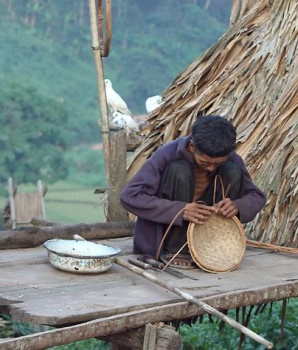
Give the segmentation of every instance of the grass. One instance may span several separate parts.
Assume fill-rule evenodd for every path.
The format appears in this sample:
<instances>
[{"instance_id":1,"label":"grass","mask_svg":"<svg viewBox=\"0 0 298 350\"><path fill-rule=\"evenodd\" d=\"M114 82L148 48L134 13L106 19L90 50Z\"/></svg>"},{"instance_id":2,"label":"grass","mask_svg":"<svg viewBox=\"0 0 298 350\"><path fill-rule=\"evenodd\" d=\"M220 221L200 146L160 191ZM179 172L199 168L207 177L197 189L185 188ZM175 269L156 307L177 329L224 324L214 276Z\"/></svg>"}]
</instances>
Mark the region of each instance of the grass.
<instances>
[{"instance_id":1,"label":"grass","mask_svg":"<svg viewBox=\"0 0 298 350\"><path fill-rule=\"evenodd\" d=\"M47 220L66 224L89 223L101 222L105 221L103 206L101 203L102 197L94 193L95 188L81 186L66 182L60 182L48 186L48 190L45 196L45 204Z\"/></svg>"}]
</instances>

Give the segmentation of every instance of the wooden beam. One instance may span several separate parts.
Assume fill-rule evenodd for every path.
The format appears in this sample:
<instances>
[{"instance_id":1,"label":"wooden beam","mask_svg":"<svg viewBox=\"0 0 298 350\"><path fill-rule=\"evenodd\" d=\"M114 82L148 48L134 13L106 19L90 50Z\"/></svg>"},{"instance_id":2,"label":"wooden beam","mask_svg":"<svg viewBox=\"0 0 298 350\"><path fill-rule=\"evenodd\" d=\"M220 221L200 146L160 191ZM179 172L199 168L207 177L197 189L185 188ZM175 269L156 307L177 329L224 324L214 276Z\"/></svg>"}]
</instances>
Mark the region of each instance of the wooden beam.
<instances>
[{"instance_id":1,"label":"wooden beam","mask_svg":"<svg viewBox=\"0 0 298 350\"><path fill-rule=\"evenodd\" d=\"M32 349L39 350L59 345L66 344L86 339L95 338L93 337L100 338L110 335L129 331L135 328L141 327L150 322L149 320L153 317L157 323L165 315L171 319L175 319L175 308L172 304L170 309L166 306L161 306L150 308L143 310L138 310L90 321L82 324L44 332L37 333L17 338L0 341L0 348L5 350L26 349ZM167 315L167 310L171 310L170 314Z\"/></svg>"},{"instance_id":2,"label":"wooden beam","mask_svg":"<svg viewBox=\"0 0 298 350\"><path fill-rule=\"evenodd\" d=\"M75 233L80 235L87 240L97 240L110 238L131 237L134 231L135 223L126 221L120 222L101 223L87 224L65 225L61 225L42 227L21 227L14 230L1 231L0 236L0 250L7 249L26 248L35 247L42 244L46 241L53 238L68 239L72 239Z\"/></svg>"},{"instance_id":3,"label":"wooden beam","mask_svg":"<svg viewBox=\"0 0 298 350\"><path fill-rule=\"evenodd\" d=\"M148 323L175 321L186 319L204 314L204 310L193 304L186 302L178 302L172 304L162 305L142 310L137 310L90 321L81 324L30 335L8 340L0 342L0 348L5 350L26 349L33 349L37 350L95 337L99 338L113 334L125 332L135 328L141 327ZM297 297L297 282L293 282L279 287L274 286L261 289L254 289L243 291L231 292L213 296L202 299L211 306L220 310L226 310L241 306L261 304L285 299L293 297Z\"/></svg>"}]
</instances>

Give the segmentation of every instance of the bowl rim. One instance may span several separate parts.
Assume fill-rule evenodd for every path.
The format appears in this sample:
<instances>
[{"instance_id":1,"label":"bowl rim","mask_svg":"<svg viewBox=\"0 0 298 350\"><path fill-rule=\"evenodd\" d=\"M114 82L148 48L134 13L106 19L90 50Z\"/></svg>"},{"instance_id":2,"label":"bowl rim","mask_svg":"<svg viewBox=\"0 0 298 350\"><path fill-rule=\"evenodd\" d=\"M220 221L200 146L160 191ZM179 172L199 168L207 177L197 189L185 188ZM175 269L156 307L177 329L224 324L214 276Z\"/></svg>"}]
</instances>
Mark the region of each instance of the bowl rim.
<instances>
[{"instance_id":1,"label":"bowl rim","mask_svg":"<svg viewBox=\"0 0 298 350\"><path fill-rule=\"evenodd\" d=\"M100 244L102 245L112 249L116 251L113 253L98 256L92 255L86 255L74 254L58 252L52 248L52 249L47 246L49 243L57 241L67 241L71 242L74 240L54 239L50 239L43 243L44 248L49 252L56 254L58 256L64 257L68 257L82 259L101 259L110 258L120 254L121 253L121 249L117 247L113 247L105 244ZM97 243L87 241L87 242L97 244Z\"/></svg>"}]
</instances>

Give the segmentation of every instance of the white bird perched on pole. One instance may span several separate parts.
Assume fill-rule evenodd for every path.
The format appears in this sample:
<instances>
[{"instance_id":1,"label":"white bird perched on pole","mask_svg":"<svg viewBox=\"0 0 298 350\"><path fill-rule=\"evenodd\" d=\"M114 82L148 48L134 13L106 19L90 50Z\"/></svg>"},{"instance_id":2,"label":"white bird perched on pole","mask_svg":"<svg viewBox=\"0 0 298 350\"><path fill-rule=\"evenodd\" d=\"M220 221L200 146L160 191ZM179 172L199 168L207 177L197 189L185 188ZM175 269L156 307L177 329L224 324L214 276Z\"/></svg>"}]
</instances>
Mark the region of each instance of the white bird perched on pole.
<instances>
[{"instance_id":1,"label":"white bird perched on pole","mask_svg":"<svg viewBox=\"0 0 298 350\"><path fill-rule=\"evenodd\" d=\"M150 97L146 99L145 105L147 113L149 113L156 109L157 108L163 103L162 98L160 95L156 95L151 97Z\"/></svg>"},{"instance_id":2,"label":"white bird perched on pole","mask_svg":"<svg viewBox=\"0 0 298 350\"><path fill-rule=\"evenodd\" d=\"M107 103L112 113L117 111L127 115L133 116L131 112L128 108L126 103L117 92L113 89L112 84L112 82L108 79L103 80L105 81L106 93Z\"/></svg>"},{"instance_id":3,"label":"white bird perched on pole","mask_svg":"<svg viewBox=\"0 0 298 350\"><path fill-rule=\"evenodd\" d=\"M131 131L136 132L141 132L137 123L130 115L126 115L119 112L113 112L112 115L112 117L110 125L114 127L116 129L125 129L127 134L129 134Z\"/></svg>"}]
</instances>

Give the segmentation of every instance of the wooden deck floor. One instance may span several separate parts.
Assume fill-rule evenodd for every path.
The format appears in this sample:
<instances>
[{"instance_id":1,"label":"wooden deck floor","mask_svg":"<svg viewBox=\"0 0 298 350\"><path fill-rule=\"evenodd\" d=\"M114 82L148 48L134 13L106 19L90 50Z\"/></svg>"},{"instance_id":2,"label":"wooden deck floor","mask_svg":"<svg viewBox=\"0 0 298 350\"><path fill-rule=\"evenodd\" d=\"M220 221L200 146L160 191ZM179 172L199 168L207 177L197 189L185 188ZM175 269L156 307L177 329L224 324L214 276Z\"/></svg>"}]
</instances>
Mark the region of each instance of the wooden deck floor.
<instances>
[{"instance_id":1,"label":"wooden deck floor","mask_svg":"<svg viewBox=\"0 0 298 350\"><path fill-rule=\"evenodd\" d=\"M0 307L9 307L11 315L15 321L56 326L80 323L100 318L134 312L138 310L147 312L146 322L168 321L176 319L183 319L203 313L198 306L190 304L171 292L137 275L114 263L111 269L102 274L90 275L80 275L57 270L49 262L46 249L42 246L34 248L5 250L0 251ZM185 273L198 279L178 278L165 272L154 275L160 279L192 295L221 310L247 305L251 305L298 296L298 257L294 255L279 253L253 248L247 248L244 258L236 270L227 273L213 274L198 269L192 270L181 270ZM122 251L121 259L126 259L132 255L131 251L132 243L131 238L121 238L101 242L120 247Z\"/></svg>"}]
</instances>

